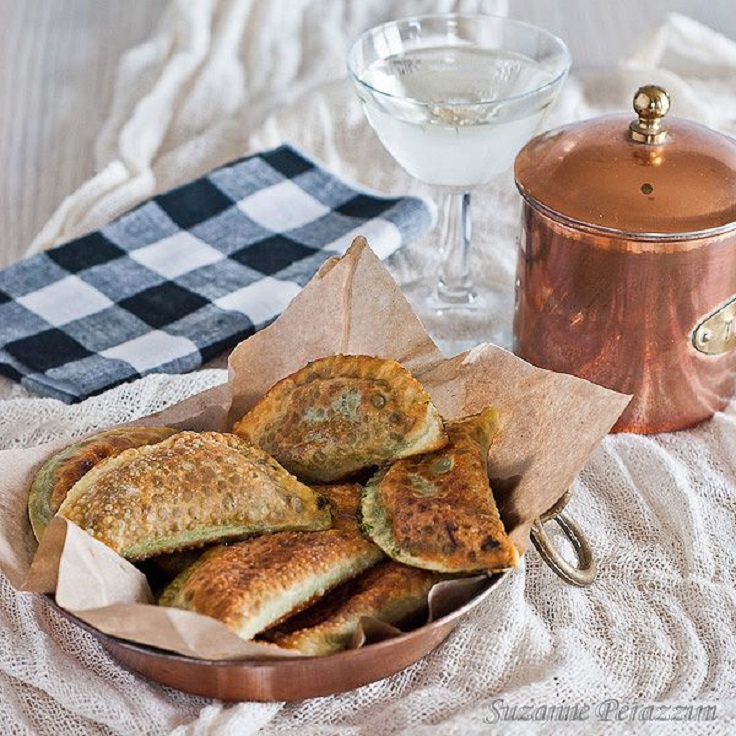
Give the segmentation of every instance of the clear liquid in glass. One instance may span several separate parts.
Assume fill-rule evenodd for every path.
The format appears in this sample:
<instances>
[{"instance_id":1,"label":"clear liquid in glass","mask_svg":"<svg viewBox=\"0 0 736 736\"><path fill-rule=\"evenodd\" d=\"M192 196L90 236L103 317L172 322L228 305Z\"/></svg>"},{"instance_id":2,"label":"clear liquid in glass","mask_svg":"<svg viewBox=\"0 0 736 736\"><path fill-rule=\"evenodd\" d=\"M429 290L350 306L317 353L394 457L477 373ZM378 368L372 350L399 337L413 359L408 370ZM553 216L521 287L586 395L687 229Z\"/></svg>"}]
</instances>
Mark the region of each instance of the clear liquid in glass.
<instances>
[{"instance_id":1,"label":"clear liquid in glass","mask_svg":"<svg viewBox=\"0 0 736 736\"><path fill-rule=\"evenodd\" d=\"M510 167L517 153L535 132L553 95L525 95L553 81L554 76L545 65L520 53L469 46L440 46L410 50L374 62L361 73L361 81L373 91L363 89L360 93L368 119L385 147L409 174L428 184L466 189L489 181Z\"/></svg>"}]
</instances>

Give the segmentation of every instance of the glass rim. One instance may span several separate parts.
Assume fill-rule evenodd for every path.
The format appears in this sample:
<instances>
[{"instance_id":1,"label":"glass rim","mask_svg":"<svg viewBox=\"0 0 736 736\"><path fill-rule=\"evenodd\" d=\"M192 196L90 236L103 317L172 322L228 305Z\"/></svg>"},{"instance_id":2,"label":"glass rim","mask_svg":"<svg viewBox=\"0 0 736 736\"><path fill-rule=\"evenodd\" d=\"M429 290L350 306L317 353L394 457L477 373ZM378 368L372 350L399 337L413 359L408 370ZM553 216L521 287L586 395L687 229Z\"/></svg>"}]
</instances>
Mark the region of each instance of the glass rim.
<instances>
[{"instance_id":1,"label":"glass rim","mask_svg":"<svg viewBox=\"0 0 736 736\"><path fill-rule=\"evenodd\" d=\"M556 85L563 80L570 70L572 63L571 53L565 42L558 36L550 31L530 23L505 16L479 13L452 13L434 13L402 17L373 26L358 34L350 45L346 55L346 65L350 76L355 83L368 90L385 98L407 102L424 107L436 106L438 104L424 101L408 96L402 96L376 88L362 79L352 63L354 52L365 39L376 34L383 29L408 23L434 20L449 21L455 19L475 21L482 19L506 23L535 32L553 41L559 48L565 63L559 73L539 87L519 94L470 102L453 102L452 107L472 107L494 103L515 102L535 96Z\"/></svg>"}]
</instances>

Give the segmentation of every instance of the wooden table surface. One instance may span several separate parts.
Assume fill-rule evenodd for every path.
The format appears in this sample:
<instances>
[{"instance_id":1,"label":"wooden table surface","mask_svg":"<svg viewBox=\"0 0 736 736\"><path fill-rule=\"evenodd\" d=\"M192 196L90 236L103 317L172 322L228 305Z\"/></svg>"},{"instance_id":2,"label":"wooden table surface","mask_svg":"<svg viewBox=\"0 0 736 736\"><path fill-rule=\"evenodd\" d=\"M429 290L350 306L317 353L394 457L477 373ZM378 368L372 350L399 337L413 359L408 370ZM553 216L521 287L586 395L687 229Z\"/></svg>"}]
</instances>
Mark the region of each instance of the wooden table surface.
<instances>
[{"instance_id":1,"label":"wooden table surface","mask_svg":"<svg viewBox=\"0 0 736 736\"><path fill-rule=\"evenodd\" d=\"M62 199L95 173L94 143L110 106L117 64L122 53L149 37L165 8L164 0L0 0L0 223L0 267L20 258ZM509 15L549 28L565 39L571 49L576 67L603 67L617 64L672 11L688 15L736 39L736 4L731 0L648 0L509 0ZM407 0L407 13L414 12L413 3Z\"/></svg>"}]
</instances>

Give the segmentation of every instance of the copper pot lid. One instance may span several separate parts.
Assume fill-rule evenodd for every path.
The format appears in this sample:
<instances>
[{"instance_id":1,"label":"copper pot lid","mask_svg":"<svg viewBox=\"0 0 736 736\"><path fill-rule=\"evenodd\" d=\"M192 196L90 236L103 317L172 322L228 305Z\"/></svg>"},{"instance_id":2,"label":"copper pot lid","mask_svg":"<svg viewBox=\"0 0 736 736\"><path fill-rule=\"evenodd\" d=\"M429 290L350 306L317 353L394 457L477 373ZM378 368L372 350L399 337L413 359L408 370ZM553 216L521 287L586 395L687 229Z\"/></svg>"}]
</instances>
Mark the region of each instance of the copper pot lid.
<instances>
[{"instance_id":1,"label":"copper pot lid","mask_svg":"<svg viewBox=\"0 0 736 736\"><path fill-rule=\"evenodd\" d=\"M634 108L638 118L622 115L605 116L556 129L534 138L520 152L515 163L516 184L525 199L548 214L575 226L644 239L698 237L736 228L736 143L727 137L699 124L676 118L665 118L670 106L669 95L660 87L649 85L639 89L634 96Z\"/></svg>"}]
</instances>

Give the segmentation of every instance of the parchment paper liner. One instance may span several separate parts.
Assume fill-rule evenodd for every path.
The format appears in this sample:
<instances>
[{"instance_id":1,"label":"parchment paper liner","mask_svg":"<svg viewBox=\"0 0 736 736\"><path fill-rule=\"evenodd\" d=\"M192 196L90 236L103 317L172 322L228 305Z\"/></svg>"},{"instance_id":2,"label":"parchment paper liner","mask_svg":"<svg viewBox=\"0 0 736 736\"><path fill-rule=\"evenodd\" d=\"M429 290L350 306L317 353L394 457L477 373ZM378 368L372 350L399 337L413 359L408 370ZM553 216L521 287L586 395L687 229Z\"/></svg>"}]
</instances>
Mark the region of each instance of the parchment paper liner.
<instances>
[{"instance_id":1,"label":"parchment paper liner","mask_svg":"<svg viewBox=\"0 0 736 736\"><path fill-rule=\"evenodd\" d=\"M398 360L422 382L445 418L461 417L493 404L501 411L501 430L489 457L489 473L511 539L523 554L528 544L530 524L559 499L628 402L630 398L574 377L535 368L497 346L485 345L446 361L420 324L394 281L363 238L356 238L344 257L329 261L272 325L236 346L229 360L229 384L201 393L135 424L176 426L185 429L228 429L272 384L314 359L336 353L371 354ZM257 659L300 655L270 645L243 641L218 621L191 612L151 605L151 594L144 577L137 569L66 520L56 517L37 550L26 512L29 482L42 461L69 441L60 441L24 450L0 452L0 507L1 511L0 565L15 587L33 592L54 593L59 606L106 634L203 659ZM483 579L444 583L430 595L434 615L451 610L474 596ZM365 636L381 638L397 633L392 627L369 622L353 643L359 646Z\"/></svg>"}]
</instances>

